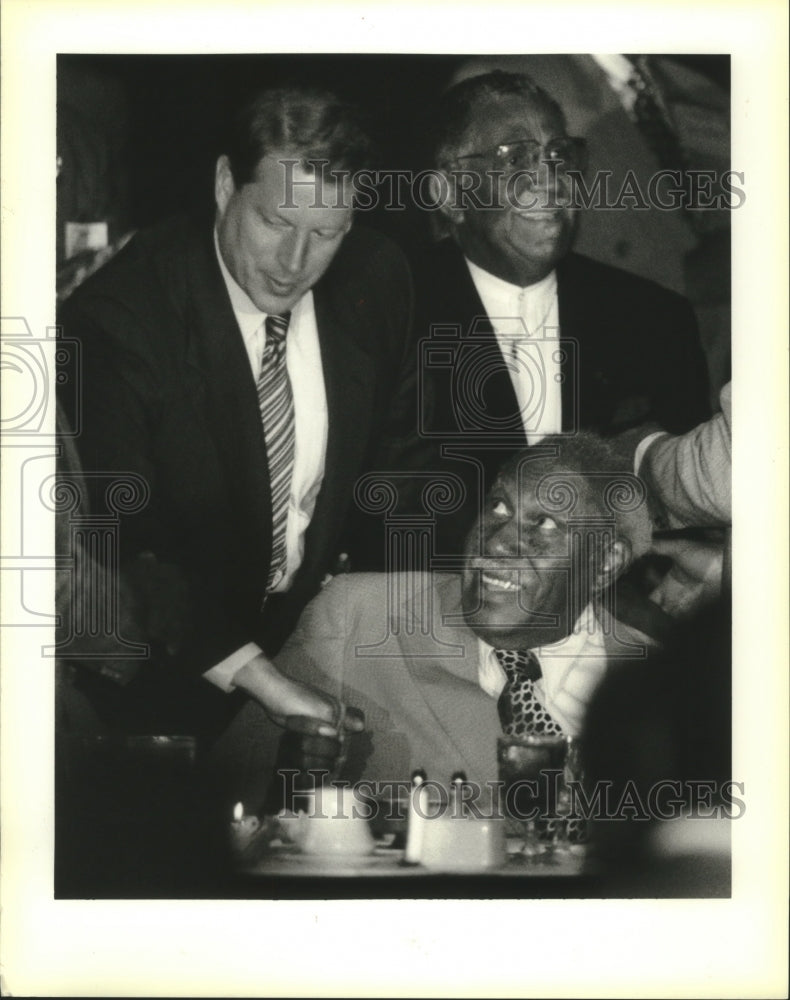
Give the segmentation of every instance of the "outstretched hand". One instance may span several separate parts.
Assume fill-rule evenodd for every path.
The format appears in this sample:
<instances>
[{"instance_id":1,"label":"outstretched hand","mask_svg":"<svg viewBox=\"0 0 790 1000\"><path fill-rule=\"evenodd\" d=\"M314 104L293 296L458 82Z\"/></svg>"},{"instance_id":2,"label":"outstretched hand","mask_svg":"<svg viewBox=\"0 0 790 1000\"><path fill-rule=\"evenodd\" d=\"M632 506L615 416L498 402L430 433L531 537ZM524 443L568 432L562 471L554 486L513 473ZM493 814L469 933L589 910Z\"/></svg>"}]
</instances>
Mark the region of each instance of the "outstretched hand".
<instances>
[{"instance_id":1,"label":"outstretched hand","mask_svg":"<svg viewBox=\"0 0 790 1000\"><path fill-rule=\"evenodd\" d=\"M295 796L308 774L313 782L317 773L336 776L342 770L348 746L346 736L364 731L364 716L359 710L347 707L330 694L286 676L261 653L234 675L234 685L243 689L260 703L270 718L284 729L278 752L276 770L293 772L294 784L289 793L283 790L283 797L274 809L295 807Z\"/></svg>"},{"instance_id":2,"label":"outstretched hand","mask_svg":"<svg viewBox=\"0 0 790 1000\"><path fill-rule=\"evenodd\" d=\"M654 539L652 548L653 552L670 557L673 561L672 566L649 597L667 613L677 619L689 618L718 599L722 589L722 573L724 558L724 547L723 543L676 538L672 539Z\"/></svg>"},{"instance_id":3,"label":"outstretched hand","mask_svg":"<svg viewBox=\"0 0 790 1000\"><path fill-rule=\"evenodd\" d=\"M363 732L364 728L364 716L359 710L345 706L330 694L296 680L287 677L261 653L243 667L234 677L234 684L244 690L259 702L273 721L284 728L289 717L302 717L312 719L315 735L335 738L343 733Z\"/></svg>"}]
</instances>

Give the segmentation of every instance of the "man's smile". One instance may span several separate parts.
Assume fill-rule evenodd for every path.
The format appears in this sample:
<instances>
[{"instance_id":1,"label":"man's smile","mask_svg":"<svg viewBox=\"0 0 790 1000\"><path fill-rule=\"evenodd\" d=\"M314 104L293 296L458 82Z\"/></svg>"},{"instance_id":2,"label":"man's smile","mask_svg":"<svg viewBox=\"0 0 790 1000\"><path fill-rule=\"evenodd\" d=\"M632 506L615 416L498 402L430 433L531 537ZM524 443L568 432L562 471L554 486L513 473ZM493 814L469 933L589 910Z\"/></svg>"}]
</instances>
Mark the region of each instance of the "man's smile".
<instances>
[{"instance_id":1,"label":"man's smile","mask_svg":"<svg viewBox=\"0 0 790 1000\"><path fill-rule=\"evenodd\" d=\"M486 596L496 596L517 593L523 589L524 583L521 576L521 567L508 568L501 563L489 558L470 560L469 568L479 580L480 589Z\"/></svg>"},{"instance_id":2,"label":"man's smile","mask_svg":"<svg viewBox=\"0 0 790 1000\"><path fill-rule=\"evenodd\" d=\"M281 295L285 295L293 291L296 285L296 281L280 281L269 275L265 275L265 279L276 294Z\"/></svg>"},{"instance_id":3,"label":"man's smile","mask_svg":"<svg viewBox=\"0 0 790 1000\"><path fill-rule=\"evenodd\" d=\"M514 213L519 222L547 227L559 228L564 225L565 219L565 214L564 210L541 208L535 208L516 210Z\"/></svg>"},{"instance_id":4,"label":"man's smile","mask_svg":"<svg viewBox=\"0 0 790 1000\"><path fill-rule=\"evenodd\" d=\"M483 571L481 577L484 587L502 591L517 591L521 588L518 579L518 573L515 574L515 580L513 574L504 575L502 574L495 574L489 571Z\"/></svg>"}]
</instances>

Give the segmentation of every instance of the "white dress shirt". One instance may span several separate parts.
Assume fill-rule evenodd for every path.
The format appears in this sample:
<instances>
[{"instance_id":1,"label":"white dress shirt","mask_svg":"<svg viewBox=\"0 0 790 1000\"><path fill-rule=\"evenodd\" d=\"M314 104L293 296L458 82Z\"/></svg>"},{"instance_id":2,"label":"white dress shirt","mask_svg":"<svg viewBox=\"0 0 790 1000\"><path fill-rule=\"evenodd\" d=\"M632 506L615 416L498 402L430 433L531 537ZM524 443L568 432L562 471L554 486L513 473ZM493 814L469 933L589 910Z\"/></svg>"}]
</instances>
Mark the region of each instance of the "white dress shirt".
<instances>
[{"instance_id":1,"label":"white dress shirt","mask_svg":"<svg viewBox=\"0 0 790 1000\"><path fill-rule=\"evenodd\" d=\"M286 343L286 365L293 395L295 430L294 466L286 528L286 570L272 588L276 592L287 591L304 557L304 537L311 520L324 475L328 428L328 414L313 296L310 290L292 307ZM219 265L248 356L253 380L257 383L265 346L265 314L259 310L229 272L221 255L215 232L215 248ZM233 675L262 650L256 643L249 643L203 674L208 680L227 691L231 690ZM265 586L265 573L262 569L262 587Z\"/></svg>"},{"instance_id":2,"label":"white dress shirt","mask_svg":"<svg viewBox=\"0 0 790 1000\"><path fill-rule=\"evenodd\" d=\"M492 326L512 381L528 443L535 444L548 434L559 433L562 428L562 420L559 312L556 275L553 271L538 283L523 288L509 283L487 272L467 259L467 266Z\"/></svg>"},{"instance_id":3,"label":"white dress shirt","mask_svg":"<svg viewBox=\"0 0 790 1000\"><path fill-rule=\"evenodd\" d=\"M607 660L603 631L592 607L588 605L569 636L557 643L533 649L540 663L542 675L534 684L535 697L569 736L578 736L582 728L587 707L594 692L606 674ZM481 688L492 697L498 699L506 683L506 675L492 647L478 638L480 654L478 669L478 679Z\"/></svg>"}]
</instances>

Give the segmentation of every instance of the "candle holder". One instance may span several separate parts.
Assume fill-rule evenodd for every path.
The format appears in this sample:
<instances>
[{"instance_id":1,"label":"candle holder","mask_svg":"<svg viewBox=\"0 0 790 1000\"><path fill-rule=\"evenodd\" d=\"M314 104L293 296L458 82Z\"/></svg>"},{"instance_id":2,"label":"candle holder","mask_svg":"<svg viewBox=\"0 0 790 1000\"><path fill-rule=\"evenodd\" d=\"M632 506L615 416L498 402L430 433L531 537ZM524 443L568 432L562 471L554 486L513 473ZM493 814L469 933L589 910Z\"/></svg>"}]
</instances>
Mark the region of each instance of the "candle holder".
<instances>
[{"instance_id":1,"label":"candle holder","mask_svg":"<svg viewBox=\"0 0 790 1000\"><path fill-rule=\"evenodd\" d=\"M261 823L258 817L253 815L245 815L243 803L239 802L235 805L229 834L231 851L235 855L240 855L248 849L258 834L261 828Z\"/></svg>"}]
</instances>

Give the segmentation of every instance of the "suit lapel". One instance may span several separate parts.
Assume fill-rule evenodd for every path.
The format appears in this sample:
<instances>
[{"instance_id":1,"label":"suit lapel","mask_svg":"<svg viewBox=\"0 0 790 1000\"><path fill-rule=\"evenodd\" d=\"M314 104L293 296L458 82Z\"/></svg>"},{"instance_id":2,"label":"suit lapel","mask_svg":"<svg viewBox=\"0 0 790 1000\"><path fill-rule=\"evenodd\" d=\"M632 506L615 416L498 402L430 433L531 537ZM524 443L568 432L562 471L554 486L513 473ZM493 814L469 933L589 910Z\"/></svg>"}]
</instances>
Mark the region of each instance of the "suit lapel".
<instances>
[{"instance_id":1,"label":"suit lapel","mask_svg":"<svg viewBox=\"0 0 790 1000\"><path fill-rule=\"evenodd\" d=\"M205 397L205 420L223 470L231 504L235 508L256 564L268 566L271 547L271 497L266 452L256 391L243 341L216 259L211 230L207 238L201 233L190 244L187 274L188 290L188 331L187 364L200 373Z\"/></svg>"},{"instance_id":2,"label":"suit lapel","mask_svg":"<svg viewBox=\"0 0 790 1000\"><path fill-rule=\"evenodd\" d=\"M584 268L584 259L571 253L557 265L557 289L561 338L573 340L574 345L563 364L562 401L563 431L570 431L581 426L595 428L602 422L607 411L611 387L605 371L607 351L603 336L606 332L606 317L602 315L598 290L592 287Z\"/></svg>"},{"instance_id":3,"label":"suit lapel","mask_svg":"<svg viewBox=\"0 0 790 1000\"><path fill-rule=\"evenodd\" d=\"M503 362L502 354L491 324L460 249L448 239L437 251L440 264L441 288L444 296L443 311L434 313L433 322L440 320L441 315L464 317L465 323L460 332L462 341L456 361L458 376L455 381L456 393L480 387L482 406L485 415L496 422L497 431L521 434L522 426L519 406L510 376ZM453 403L457 413L463 413L464 401L456 396ZM475 403L472 408L475 413L479 413L480 403ZM486 375L483 381L478 380L480 373Z\"/></svg>"},{"instance_id":4,"label":"suit lapel","mask_svg":"<svg viewBox=\"0 0 790 1000\"><path fill-rule=\"evenodd\" d=\"M405 665L435 724L452 746L458 767L471 776L491 776L495 770L493 755L495 735L500 731L495 701L486 697L479 687L478 672L479 647L477 637L463 624L448 625L445 619L461 616L460 578L456 575L433 574L427 590L406 601L396 611L399 640ZM439 778L449 779L450 774Z\"/></svg>"},{"instance_id":5,"label":"suit lapel","mask_svg":"<svg viewBox=\"0 0 790 1000\"><path fill-rule=\"evenodd\" d=\"M613 321L582 257L571 252L557 266L557 290L559 311L560 337L574 342L562 365L562 430L568 432L582 426L595 427L606 422L612 388L607 371L607 359L613 337L621 334L611 329ZM476 344L487 345L488 353L479 359L489 371L482 394L484 410L497 420L513 418L513 428L509 424L502 429L523 434L518 404L510 377L502 359L493 331L460 250L448 240L435 250L438 266L432 322L459 315L466 317L466 325L461 331L462 339L472 336ZM475 317L483 317L472 327Z\"/></svg>"},{"instance_id":6,"label":"suit lapel","mask_svg":"<svg viewBox=\"0 0 790 1000\"><path fill-rule=\"evenodd\" d=\"M365 292L354 287L354 274L347 274L341 257L339 265L332 268L314 290L314 302L328 414L328 437L323 481L312 520L306 535L305 555L299 578L310 579L330 555L330 549L352 495L355 476L362 465L370 434L376 378L375 366L368 339L376 334L366 313Z\"/></svg>"}]
</instances>

